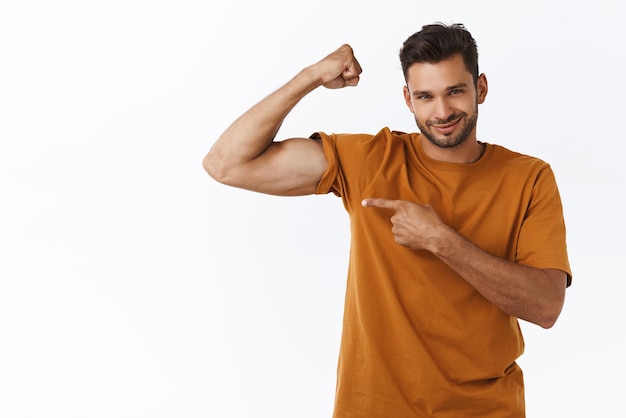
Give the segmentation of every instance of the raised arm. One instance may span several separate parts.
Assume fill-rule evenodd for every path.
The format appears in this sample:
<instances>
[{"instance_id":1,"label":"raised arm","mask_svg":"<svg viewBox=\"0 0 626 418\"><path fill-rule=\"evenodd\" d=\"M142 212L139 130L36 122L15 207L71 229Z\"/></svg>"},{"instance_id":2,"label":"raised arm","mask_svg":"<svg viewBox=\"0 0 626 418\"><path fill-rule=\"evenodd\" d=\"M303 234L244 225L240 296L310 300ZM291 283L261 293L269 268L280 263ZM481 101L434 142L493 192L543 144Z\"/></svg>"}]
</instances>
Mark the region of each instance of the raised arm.
<instances>
[{"instance_id":1,"label":"raised arm","mask_svg":"<svg viewBox=\"0 0 626 418\"><path fill-rule=\"evenodd\" d=\"M304 69L286 84L254 106L237 119L223 132L204 159L203 166L210 176L220 182L231 186L269 194L282 195L302 195L314 193L323 173L328 166L320 143L306 138L293 138L275 142L275 137L284 119L298 102L317 87L338 88L358 85L361 68L349 45L344 45L317 63Z\"/></svg>"}]
</instances>

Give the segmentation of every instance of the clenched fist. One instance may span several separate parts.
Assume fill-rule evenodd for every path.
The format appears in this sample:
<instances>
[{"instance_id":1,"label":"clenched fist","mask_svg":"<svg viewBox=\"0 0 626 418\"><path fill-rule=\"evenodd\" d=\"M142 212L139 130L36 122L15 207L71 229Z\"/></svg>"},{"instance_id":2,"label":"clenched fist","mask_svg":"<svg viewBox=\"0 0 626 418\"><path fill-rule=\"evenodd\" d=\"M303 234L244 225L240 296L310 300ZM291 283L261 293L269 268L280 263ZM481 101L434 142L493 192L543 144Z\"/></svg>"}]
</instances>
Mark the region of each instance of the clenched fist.
<instances>
[{"instance_id":1,"label":"clenched fist","mask_svg":"<svg viewBox=\"0 0 626 418\"><path fill-rule=\"evenodd\" d=\"M323 59L313 66L318 74L321 84L325 87L332 89L342 88L348 86L355 86L358 84L362 70L360 65L354 55L352 48L349 45L345 44L338 49Z\"/></svg>"}]
</instances>

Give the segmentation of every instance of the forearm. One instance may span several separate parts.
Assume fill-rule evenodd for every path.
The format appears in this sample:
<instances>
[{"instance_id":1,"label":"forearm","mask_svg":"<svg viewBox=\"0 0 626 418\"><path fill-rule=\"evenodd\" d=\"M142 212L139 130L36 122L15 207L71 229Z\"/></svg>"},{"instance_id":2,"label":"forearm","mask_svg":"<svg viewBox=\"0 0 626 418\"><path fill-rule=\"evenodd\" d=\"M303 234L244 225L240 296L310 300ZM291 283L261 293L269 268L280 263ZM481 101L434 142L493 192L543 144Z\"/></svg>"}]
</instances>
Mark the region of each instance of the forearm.
<instances>
[{"instance_id":1,"label":"forearm","mask_svg":"<svg viewBox=\"0 0 626 418\"><path fill-rule=\"evenodd\" d=\"M560 314L564 301L566 282L566 273L556 270L543 270L516 263L493 255L483 250L461 236L450 228L446 228L439 239L433 247L432 252L468 282L479 292L496 306L505 312L511 315L547 328L553 325Z\"/></svg>"},{"instance_id":2,"label":"forearm","mask_svg":"<svg viewBox=\"0 0 626 418\"><path fill-rule=\"evenodd\" d=\"M320 84L319 78L315 74L311 66L303 70L286 84L255 105L233 122L222 134L214 144L204 161L204 165L208 172L217 172L221 169L247 163L262 154L272 143L284 119L297 103Z\"/></svg>"}]
</instances>

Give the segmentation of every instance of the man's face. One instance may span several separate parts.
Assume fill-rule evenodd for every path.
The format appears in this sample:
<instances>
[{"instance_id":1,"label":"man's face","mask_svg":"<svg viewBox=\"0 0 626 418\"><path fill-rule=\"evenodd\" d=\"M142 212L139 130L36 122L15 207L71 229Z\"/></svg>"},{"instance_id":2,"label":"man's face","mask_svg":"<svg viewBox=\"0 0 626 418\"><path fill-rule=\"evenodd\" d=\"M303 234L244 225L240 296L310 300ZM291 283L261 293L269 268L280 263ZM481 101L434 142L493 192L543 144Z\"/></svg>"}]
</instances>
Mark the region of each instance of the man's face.
<instances>
[{"instance_id":1,"label":"man's face","mask_svg":"<svg viewBox=\"0 0 626 418\"><path fill-rule=\"evenodd\" d=\"M452 148L464 143L468 138L476 140L476 125L478 113L478 104L483 102L487 91L487 84L485 76L481 74L475 87L472 75L465 67L461 55L457 54L450 58L435 64L425 63L414 64L409 68L407 76L407 85L404 89L405 100L414 117L421 132L430 142L440 148Z\"/></svg>"}]
</instances>

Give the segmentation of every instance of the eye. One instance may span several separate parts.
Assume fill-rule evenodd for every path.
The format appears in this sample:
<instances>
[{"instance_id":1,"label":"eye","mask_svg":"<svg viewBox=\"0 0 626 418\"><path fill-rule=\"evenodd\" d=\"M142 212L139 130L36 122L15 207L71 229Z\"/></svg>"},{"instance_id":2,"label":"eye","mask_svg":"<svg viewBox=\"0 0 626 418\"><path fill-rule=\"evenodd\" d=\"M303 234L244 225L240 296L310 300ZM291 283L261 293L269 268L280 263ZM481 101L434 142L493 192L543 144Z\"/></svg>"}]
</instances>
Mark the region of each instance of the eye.
<instances>
[{"instance_id":1,"label":"eye","mask_svg":"<svg viewBox=\"0 0 626 418\"><path fill-rule=\"evenodd\" d=\"M451 90L449 94L452 95L457 95L463 93L463 90L459 89L455 89Z\"/></svg>"},{"instance_id":2,"label":"eye","mask_svg":"<svg viewBox=\"0 0 626 418\"><path fill-rule=\"evenodd\" d=\"M432 97L428 94L422 94L416 97L418 98L416 99L421 100L427 100L431 98Z\"/></svg>"}]
</instances>

